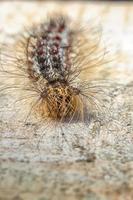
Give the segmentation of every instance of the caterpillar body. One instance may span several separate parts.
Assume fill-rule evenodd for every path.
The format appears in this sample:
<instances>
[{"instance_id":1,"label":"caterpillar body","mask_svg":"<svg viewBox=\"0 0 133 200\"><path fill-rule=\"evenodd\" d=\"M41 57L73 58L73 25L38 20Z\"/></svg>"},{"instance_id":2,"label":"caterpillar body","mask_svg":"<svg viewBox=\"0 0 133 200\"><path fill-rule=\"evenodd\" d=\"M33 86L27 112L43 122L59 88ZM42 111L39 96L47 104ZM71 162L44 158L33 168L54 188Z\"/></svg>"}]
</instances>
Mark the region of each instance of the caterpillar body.
<instances>
[{"instance_id":1,"label":"caterpillar body","mask_svg":"<svg viewBox=\"0 0 133 200\"><path fill-rule=\"evenodd\" d=\"M5 53L1 53L1 78L3 77L1 89L2 92L7 92L11 94L17 103L21 103L21 107L23 101L25 106L22 110L25 111L28 104L28 113L26 119L33 113L42 120L49 119L62 122L83 121L88 120L93 112L101 110L101 102L105 93L104 83L97 81L97 75L107 61L105 61L105 52L102 45L101 48L101 38L99 29L92 26L86 27L81 27L76 23L73 25L67 17L61 16L54 16L42 23L34 26L28 31L20 36L20 37L13 48L6 48ZM17 94L17 100L14 98Z\"/></svg>"}]
</instances>

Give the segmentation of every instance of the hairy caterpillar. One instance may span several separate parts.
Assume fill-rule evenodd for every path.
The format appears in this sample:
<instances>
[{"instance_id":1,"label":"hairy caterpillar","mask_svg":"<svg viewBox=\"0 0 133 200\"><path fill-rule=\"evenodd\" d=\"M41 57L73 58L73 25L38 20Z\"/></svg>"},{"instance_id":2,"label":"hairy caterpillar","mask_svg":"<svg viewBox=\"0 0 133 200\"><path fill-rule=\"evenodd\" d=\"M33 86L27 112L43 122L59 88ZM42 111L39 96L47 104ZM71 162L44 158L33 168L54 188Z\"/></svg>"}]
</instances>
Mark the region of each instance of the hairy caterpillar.
<instances>
[{"instance_id":1,"label":"hairy caterpillar","mask_svg":"<svg viewBox=\"0 0 133 200\"><path fill-rule=\"evenodd\" d=\"M54 16L42 23L34 26L20 36L15 45L5 47L5 52L1 54L1 68L0 72L1 80L1 92L11 94L14 100L14 105L20 103L19 110L20 108L20 116L25 115L25 123L34 112L34 117L42 120L48 119L61 122L75 122L80 121L84 122L88 121L93 113L103 112L104 107L101 107L103 100L107 94L105 92L107 88L106 81L97 79L99 72L104 69L103 65L107 63L106 58L106 52L101 42L100 27L95 27L89 24L89 27L79 26L79 24L73 23L65 16ZM99 79L103 79L102 75Z\"/></svg>"}]
</instances>

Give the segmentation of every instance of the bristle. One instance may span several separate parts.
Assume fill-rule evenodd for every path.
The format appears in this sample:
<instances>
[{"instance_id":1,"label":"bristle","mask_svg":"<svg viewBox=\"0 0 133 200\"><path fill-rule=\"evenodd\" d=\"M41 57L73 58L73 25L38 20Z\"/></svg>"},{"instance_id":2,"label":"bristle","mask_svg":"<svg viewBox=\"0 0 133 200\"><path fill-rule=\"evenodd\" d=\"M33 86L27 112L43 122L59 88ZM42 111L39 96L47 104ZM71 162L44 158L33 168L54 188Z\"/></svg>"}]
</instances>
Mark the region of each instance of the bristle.
<instances>
[{"instance_id":1,"label":"bristle","mask_svg":"<svg viewBox=\"0 0 133 200\"><path fill-rule=\"evenodd\" d=\"M100 105L99 97L99 91L103 88L99 86L96 93L96 89L93 94L91 88L91 81L94 80L97 75L106 61L104 59L105 52L103 50L103 46L101 47L98 30L91 27L87 29L71 26L70 25L70 20L62 15L57 17L53 17L43 23L36 25L36 28L30 28L30 31L26 34L20 34L22 35L13 48L8 48L2 56L1 71L1 76L5 78L3 82L4 86L2 91L7 91L13 95L17 90L18 97L20 104L24 100L25 105L28 100L30 105L26 119L32 112L38 115L43 119L49 118L53 120L62 122L66 121L70 122L75 120L78 121L85 121L85 118L91 114L91 109L98 110Z\"/></svg>"}]
</instances>

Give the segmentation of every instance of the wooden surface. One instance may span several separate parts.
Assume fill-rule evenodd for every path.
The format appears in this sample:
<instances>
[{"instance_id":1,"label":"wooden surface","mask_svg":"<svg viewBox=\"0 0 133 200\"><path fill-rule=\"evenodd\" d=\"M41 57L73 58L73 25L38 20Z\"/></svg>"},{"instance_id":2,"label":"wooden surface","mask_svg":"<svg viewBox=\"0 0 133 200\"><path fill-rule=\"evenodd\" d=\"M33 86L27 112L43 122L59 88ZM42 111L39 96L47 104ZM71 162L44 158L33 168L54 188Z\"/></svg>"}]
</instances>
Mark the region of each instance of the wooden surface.
<instances>
[{"instance_id":1,"label":"wooden surface","mask_svg":"<svg viewBox=\"0 0 133 200\"><path fill-rule=\"evenodd\" d=\"M35 22L39 22L48 13L58 11L68 13L73 18L82 18L83 21L92 18L97 20L103 25L103 35L109 50L115 54L115 60L112 64L114 71L111 76L111 79L116 82L115 87L110 90L112 98L110 103L111 107L110 113L106 112L105 121L92 120L89 125L80 124L65 124L61 129L59 125L53 128L53 124L48 126L44 123L31 123L23 125L21 122L17 121L16 112L10 108L10 97L0 96L0 186L0 200L82 200L133 200L133 119L132 115L133 111L133 86L132 82L133 66L133 22L133 3L104 3L60 2L29 2L6 2L0 2L0 41L9 42L15 39L17 33L21 31L23 27ZM122 86L117 83L123 83Z\"/></svg>"}]
</instances>

